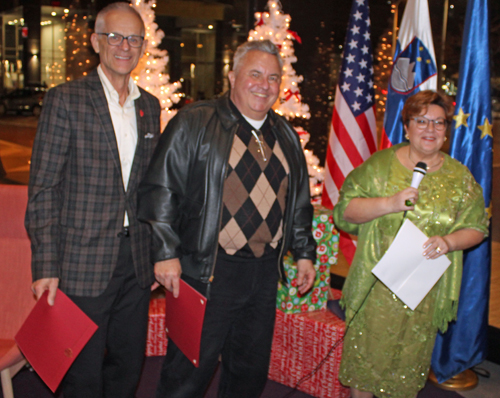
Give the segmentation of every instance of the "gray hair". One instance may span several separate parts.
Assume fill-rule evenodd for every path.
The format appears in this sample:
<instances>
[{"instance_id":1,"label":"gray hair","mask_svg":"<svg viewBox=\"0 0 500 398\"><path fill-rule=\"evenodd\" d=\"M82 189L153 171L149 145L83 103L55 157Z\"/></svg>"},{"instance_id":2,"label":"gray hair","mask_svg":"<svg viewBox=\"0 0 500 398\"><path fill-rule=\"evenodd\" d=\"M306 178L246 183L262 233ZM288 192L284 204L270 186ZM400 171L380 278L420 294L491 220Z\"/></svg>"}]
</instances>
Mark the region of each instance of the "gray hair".
<instances>
[{"instance_id":1,"label":"gray hair","mask_svg":"<svg viewBox=\"0 0 500 398\"><path fill-rule=\"evenodd\" d=\"M97 15L95 23L95 27L94 31L98 33L110 33L108 32L102 32L105 28L105 16L110 12L116 10L121 10L130 12L134 14L138 17L142 24L142 31L145 35L145 25L141 15L130 3L122 2L116 2L108 5L101 10Z\"/></svg>"},{"instance_id":2,"label":"gray hair","mask_svg":"<svg viewBox=\"0 0 500 398\"><path fill-rule=\"evenodd\" d=\"M281 56L278 48L269 40L255 40L253 41L248 41L240 45L237 49L234 55L233 60L233 71L237 72L241 61L248 52L253 51L260 51L268 53L272 55L276 56L281 72L283 67L283 60Z\"/></svg>"}]
</instances>

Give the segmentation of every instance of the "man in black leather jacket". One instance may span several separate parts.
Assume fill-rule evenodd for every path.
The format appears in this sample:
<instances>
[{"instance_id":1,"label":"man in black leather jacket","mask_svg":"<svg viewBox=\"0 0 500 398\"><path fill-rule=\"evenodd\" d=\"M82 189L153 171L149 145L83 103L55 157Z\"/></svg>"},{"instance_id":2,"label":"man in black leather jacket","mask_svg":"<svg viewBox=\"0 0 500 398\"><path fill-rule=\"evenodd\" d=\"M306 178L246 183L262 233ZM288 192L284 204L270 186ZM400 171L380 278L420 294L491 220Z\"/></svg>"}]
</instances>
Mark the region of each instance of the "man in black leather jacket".
<instances>
[{"instance_id":1,"label":"man in black leather jacket","mask_svg":"<svg viewBox=\"0 0 500 398\"><path fill-rule=\"evenodd\" d=\"M270 109L279 95L282 65L278 49L270 41L246 42L235 52L234 69L229 75L231 92L215 100L198 102L181 110L170 122L162 136L145 178L139 189L139 218L153 226L153 256L156 280L178 297L180 278L208 297L202 333L199 367L195 368L170 340L156 397L181 398L202 397L221 355L222 367L219 397L249 398L260 396L267 379L275 315L275 304L278 278L285 279L282 261L285 253L290 249L297 261L299 293L305 293L311 288L315 278L315 243L311 233L313 209L310 203L308 172L298 135L289 123Z\"/></svg>"}]
</instances>

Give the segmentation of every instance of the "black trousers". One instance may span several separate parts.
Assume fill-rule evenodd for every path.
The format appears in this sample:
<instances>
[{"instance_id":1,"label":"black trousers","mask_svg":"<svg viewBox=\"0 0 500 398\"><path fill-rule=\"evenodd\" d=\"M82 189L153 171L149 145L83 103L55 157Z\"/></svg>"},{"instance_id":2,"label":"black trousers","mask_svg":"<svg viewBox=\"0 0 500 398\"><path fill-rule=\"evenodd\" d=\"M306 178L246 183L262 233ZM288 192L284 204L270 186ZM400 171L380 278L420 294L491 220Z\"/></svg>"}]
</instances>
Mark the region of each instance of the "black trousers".
<instances>
[{"instance_id":1,"label":"black trousers","mask_svg":"<svg viewBox=\"0 0 500 398\"><path fill-rule=\"evenodd\" d=\"M148 313L150 296L150 290L142 288L137 284L130 246L130 238L121 236L119 255L117 265L109 284L103 293L97 297L69 296L99 327L72 365L63 381L63 392L65 398L133 398L139 380L144 357L147 334Z\"/></svg>"},{"instance_id":2,"label":"black trousers","mask_svg":"<svg viewBox=\"0 0 500 398\"><path fill-rule=\"evenodd\" d=\"M220 357L222 361L221 375L218 394L218 398L256 398L260 396L267 380L275 318L278 274L276 258L243 262L228 261L218 258L207 305L202 332L199 368L195 367L173 343L169 340L166 358L163 364L160 381L157 392L157 398L202 398L213 375ZM205 295L206 284L187 277L184 280Z\"/></svg>"}]
</instances>

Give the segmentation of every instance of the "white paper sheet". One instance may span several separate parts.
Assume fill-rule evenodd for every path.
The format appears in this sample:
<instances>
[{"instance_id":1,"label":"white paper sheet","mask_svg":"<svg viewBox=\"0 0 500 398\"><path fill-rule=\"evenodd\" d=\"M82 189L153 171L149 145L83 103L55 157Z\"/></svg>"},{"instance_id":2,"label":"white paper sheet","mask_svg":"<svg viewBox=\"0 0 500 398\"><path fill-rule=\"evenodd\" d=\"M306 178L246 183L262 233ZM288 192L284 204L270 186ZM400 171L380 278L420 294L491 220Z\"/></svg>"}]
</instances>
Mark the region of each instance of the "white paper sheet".
<instances>
[{"instance_id":1,"label":"white paper sheet","mask_svg":"<svg viewBox=\"0 0 500 398\"><path fill-rule=\"evenodd\" d=\"M406 219L397 234L392 244L377 265L373 268L372 273L405 303L410 308L414 310L441 277L451 263L449 259L444 255L434 259L426 259L422 254L424 250L423 245L429 238L413 224L410 220Z\"/></svg>"}]
</instances>

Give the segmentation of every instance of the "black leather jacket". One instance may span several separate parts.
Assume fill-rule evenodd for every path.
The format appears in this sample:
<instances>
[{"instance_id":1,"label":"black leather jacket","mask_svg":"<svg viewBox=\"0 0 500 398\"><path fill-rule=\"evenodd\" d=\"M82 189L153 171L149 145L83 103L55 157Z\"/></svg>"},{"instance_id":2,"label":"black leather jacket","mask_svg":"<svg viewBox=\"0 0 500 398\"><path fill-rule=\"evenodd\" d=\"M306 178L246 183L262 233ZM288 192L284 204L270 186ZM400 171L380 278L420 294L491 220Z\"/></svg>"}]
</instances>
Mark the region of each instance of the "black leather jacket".
<instances>
[{"instance_id":1,"label":"black leather jacket","mask_svg":"<svg viewBox=\"0 0 500 398\"><path fill-rule=\"evenodd\" d=\"M198 102L184 108L170 121L161 137L145 177L139 188L139 219L149 223L153 230L153 247L152 258L154 262L174 258L180 258L183 273L208 284L212 279L216 258L222 208L222 196L228 161L240 116L230 106L229 93L218 99ZM297 133L287 121L271 110L268 114L273 131L287 160L290 173L279 265L280 277L285 280L282 260L285 250L291 250L295 259L307 258L314 261L316 245L311 232L313 208L310 202L309 181L306 163Z\"/></svg>"}]
</instances>

